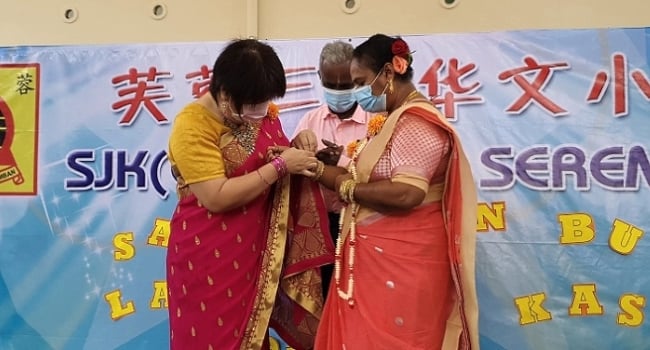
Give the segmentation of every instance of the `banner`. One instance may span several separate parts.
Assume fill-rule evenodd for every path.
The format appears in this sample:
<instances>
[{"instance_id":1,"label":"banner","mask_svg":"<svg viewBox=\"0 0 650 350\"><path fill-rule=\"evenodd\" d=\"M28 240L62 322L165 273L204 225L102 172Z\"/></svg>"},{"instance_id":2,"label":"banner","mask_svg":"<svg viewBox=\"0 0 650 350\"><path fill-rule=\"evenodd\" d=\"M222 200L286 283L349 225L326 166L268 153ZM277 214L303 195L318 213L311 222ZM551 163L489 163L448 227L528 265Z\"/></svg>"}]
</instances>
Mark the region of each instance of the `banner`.
<instances>
[{"instance_id":1,"label":"banner","mask_svg":"<svg viewBox=\"0 0 650 350\"><path fill-rule=\"evenodd\" d=\"M649 142L650 128L650 29L605 29L404 36L414 52L414 82L445 114L460 133L479 189L477 271L482 349L650 349L650 329L645 318L650 277L645 268L650 262L650 249L645 232L650 226L648 203L650 184ZM207 89L213 63L225 42L102 46L0 47L0 349L168 349L168 329L164 262L171 215L177 200L166 154L168 135L177 112ZM278 101L284 130L290 135L303 114L324 102L317 72L320 50L328 40L270 41L285 65L288 84L286 96ZM287 346L273 333L273 349L283 349ZM350 39L355 46L365 39Z\"/></svg>"}]
</instances>

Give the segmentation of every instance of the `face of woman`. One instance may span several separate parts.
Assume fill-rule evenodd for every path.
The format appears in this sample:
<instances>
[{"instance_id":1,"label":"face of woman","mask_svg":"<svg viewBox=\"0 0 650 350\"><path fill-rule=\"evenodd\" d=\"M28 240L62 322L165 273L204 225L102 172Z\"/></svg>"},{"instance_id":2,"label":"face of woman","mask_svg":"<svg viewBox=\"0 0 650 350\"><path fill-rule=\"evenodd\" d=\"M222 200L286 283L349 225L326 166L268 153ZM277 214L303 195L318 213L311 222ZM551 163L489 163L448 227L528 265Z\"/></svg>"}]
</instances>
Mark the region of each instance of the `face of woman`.
<instances>
[{"instance_id":1,"label":"face of woman","mask_svg":"<svg viewBox=\"0 0 650 350\"><path fill-rule=\"evenodd\" d=\"M385 65L377 74L357 60L352 60L350 71L354 83L356 87L353 91L354 96L359 105L364 111L374 113L380 113L388 111L389 101L387 94L389 71Z\"/></svg>"},{"instance_id":2,"label":"face of woman","mask_svg":"<svg viewBox=\"0 0 650 350\"><path fill-rule=\"evenodd\" d=\"M384 72L384 69L377 73L374 72L369 68L364 65L357 59L353 59L350 66L350 73L353 83L355 87L360 87L371 84L371 88L372 94L376 96L381 94L385 89L386 84L386 80L382 73Z\"/></svg>"},{"instance_id":3,"label":"face of woman","mask_svg":"<svg viewBox=\"0 0 650 350\"><path fill-rule=\"evenodd\" d=\"M257 104L244 104L241 109L241 112L236 111L236 109L228 95L224 92L220 93L218 106L223 117L231 122L238 123L259 121L267 115L269 106L271 101L267 101Z\"/></svg>"}]
</instances>

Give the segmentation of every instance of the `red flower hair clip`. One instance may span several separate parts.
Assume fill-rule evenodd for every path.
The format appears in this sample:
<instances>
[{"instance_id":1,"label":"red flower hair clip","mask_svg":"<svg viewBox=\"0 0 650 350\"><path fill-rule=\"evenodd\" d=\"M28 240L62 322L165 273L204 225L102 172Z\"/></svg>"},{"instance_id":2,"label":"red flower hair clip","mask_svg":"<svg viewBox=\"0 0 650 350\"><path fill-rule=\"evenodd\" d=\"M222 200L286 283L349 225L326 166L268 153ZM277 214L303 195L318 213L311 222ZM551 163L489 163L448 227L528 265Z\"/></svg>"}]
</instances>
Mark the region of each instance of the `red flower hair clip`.
<instances>
[{"instance_id":1,"label":"red flower hair clip","mask_svg":"<svg viewBox=\"0 0 650 350\"><path fill-rule=\"evenodd\" d=\"M391 46L391 51L393 55L392 63L393 67L398 74L403 74L406 72L412 61L411 52L409 48L407 43L401 38L396 38L393 42Z\"/></svg>"},{"instance_id":2,"label":"red flower hair clip","mask_svg":"<svg viewBox=\"0 0 650 350\"><path fill-rule=\"evenodd\" d=\"M410 54L410 50L407 43L402 39L398 38L393 41L391 48L392 54L395 55L402 56L403 58L407 58L405 57Z\"/></svg>"}]
</instances>

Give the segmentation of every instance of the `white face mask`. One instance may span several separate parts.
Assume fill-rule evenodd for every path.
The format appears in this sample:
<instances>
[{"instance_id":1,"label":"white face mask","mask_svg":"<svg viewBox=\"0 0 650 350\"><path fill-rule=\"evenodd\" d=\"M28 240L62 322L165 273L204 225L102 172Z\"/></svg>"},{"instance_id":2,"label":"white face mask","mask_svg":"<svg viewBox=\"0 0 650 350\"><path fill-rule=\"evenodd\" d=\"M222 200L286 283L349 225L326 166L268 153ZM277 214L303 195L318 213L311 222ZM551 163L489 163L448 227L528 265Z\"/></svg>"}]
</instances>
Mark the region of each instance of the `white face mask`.
<instances>
[{"instance_id":1,"label":"white face mask","mask_svg":"<svg viewBox=\"0 0 650 350\"><path fill-rule=\"evenodd\" d=\"M267 115L270 102L268 101L259 104L251 105L243 105L242 110L241 117L251 120L259 120L263 118Z\"/></svg>"}]
</instances>

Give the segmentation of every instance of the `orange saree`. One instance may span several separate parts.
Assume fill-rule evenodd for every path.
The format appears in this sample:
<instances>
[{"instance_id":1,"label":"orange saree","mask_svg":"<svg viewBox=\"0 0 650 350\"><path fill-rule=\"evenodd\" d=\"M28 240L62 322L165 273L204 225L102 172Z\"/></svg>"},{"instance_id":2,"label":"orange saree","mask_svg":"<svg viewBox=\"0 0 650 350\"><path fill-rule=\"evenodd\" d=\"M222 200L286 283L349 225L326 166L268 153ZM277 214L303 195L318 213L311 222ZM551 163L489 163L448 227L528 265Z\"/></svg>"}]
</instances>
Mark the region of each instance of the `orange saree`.
<instances>
[{"instance_id":1,"label":"orange saree","mask_svg":"<svg viewBox=\"0 0 650 350\"><path fill-rule=\"evenodd\" d=\"M474 266L476 193L469 166L454 130L433 106L424 102L413 102L395 111L389 116L380 132L362 151L358 158L357 169L360 182L368 182L384 150L388 145L398 120L407 109L409 115L415 115L441 128L450 136L450 153L443 183L430 185L423 204L407 213L396 215L382 215L362 206L356 213L356 232L354 266L354 305L337 295L336 285L332 283L317 336L315 350L346 349L436 349L453 350L478 349L478 309L474 278ZM354 213L346 211L342 233L345 237L341 269L340 288L346 290L348 282L349 227Z\"/></svg>"},{"instance_id":2,"label":"orange saree","mask_svg":"<svg viewBox=\"0 0 650 350\"><path fill-rule=\"evenodd\" d=\"M268 349L268 329L271 324L294 349L311 349L322 307L322 293L319 266L332 262L333 246L328 231L326 210L317 184L301 176L282 178L256 199L244 206L224 213L212 213L200 205L196 197L183 184L182 175L174 168L178 175L180 199L171 221L171 231L167 256L167 279L169 298L170 345L173 350L190 349ZM260 127L253 152L248 154L237 140L227 133L215 142L222 151L226 176L235 177L254 171L266 163L266 150L273 145L289 145L279 121L265 118Z\"/></svg>"}]
</instances>

